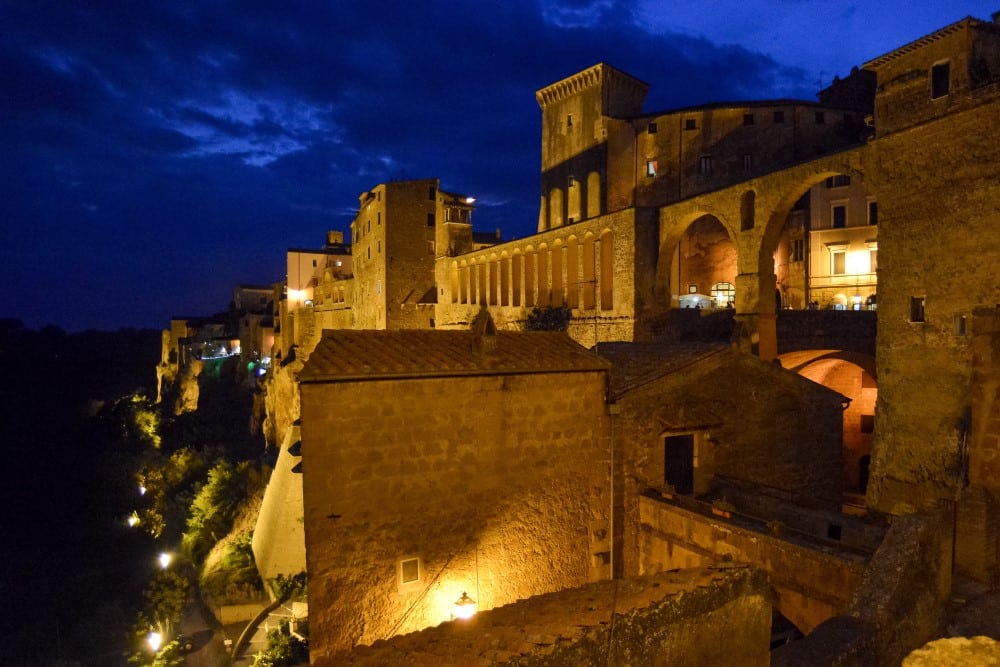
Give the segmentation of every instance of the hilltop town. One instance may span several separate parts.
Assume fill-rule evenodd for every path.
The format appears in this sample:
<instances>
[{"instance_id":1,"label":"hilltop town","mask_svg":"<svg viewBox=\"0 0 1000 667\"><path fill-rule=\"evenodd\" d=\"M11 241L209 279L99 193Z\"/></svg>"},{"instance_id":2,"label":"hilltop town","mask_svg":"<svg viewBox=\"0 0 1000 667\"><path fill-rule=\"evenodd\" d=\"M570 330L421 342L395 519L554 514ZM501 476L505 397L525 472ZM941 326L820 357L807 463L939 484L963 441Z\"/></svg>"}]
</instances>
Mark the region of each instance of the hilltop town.
<instances>
[{"instance_id":1,"label":"hilltop town","mask_svg":"<svg viewBox=\"0 0 1000 667\"><path fill-rule=\"evenodd\" d=\"M351 229L318 232L316 248L287 248L287 277L274 284L237 286L223 315L173 318L161 341L160 396L178 413L197 408L199 374L212 359L233 359L255 402L255 421L276 458L252 537L255 566L265 582L306 572L309 593L294 613L308 631L311 664L475 664L842 664L889 665L944 634L958 591L988 593L1000 582L1000 288L993 273L1000 246L1000 13L990 22L967 17L872 60L818 93L818 101L782 100L725 103L651 112L642 107L650 85L603 62L536 91L542 116L540 200L537 233L518 239L474 229L475 193L452 192L434 178L381 183L360 194ZM771 650L775 618L806 638Z\"/></svg>"}]
</instances>

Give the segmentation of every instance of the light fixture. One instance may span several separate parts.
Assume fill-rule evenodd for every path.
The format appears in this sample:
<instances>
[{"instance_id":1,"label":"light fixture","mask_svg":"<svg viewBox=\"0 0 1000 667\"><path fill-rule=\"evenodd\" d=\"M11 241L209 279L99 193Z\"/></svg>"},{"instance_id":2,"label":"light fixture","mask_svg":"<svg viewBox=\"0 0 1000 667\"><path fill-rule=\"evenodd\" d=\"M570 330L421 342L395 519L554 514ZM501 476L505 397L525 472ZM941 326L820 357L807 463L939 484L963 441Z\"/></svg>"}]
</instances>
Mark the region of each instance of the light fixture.
<instances>
[{"instance_id":1,"label":"light fixture","mask_svg":"<svg viewBox=\"0 0 1000 667\"><path fill-rule=\"evenodd\" d=\"M158 560L160 565L162 569L167 569L172 561L172 556L168 553L164 552L159 555Z\"/></svg>"},{"instance_id":2,"label":"light fixture","mask_svg":"<svg viewBox=\"0 0 1000 667\"><path fill-rule=\"evenodd\" d=\"M140 523L140 520L137 514L134 512L127 517L126 522L129 527L134 527Z\"/></svg>"},{"instance_id":3,"label":"light fixture","mask_svg":"<svg viewBox=\"0 0 1000 667\"><path fill-rule=\"evenodd\" d=\"M469 619L476 613L476 601L467 595L467 593L463 590L461 597L455 601L453 615L457 619Z\"/></svg>"},{"instance_id":4,"label":"light fixture","mask_svg":"<svg viewBox=\"0 0 1000 667\"><path fill-rule=\"evenodd\" d=\"M162 641L162 635L158 632L153 631L148 634L147 639L147 643L148 645L154 653L159 651Z\"/></svg>"}]
</instances>

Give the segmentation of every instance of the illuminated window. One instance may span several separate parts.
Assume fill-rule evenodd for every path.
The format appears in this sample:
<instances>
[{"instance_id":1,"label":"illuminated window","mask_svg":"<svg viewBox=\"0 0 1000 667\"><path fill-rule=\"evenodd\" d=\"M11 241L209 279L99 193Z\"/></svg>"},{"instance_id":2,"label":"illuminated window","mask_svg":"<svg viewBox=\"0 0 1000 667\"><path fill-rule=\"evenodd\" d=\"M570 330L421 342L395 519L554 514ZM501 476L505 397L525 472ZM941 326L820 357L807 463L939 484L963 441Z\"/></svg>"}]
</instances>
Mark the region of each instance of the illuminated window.
<instances>
[{"instance_id":1,"label":"illuminated window","mask_svg":"<svg viewBox=\"0 0 1000 667\"><path fill-rule=\"evenodd\" d=\"M693 118L689 118L684 120L684 130L693 130L697 129L697 120Z\"/></svg>"},{"instance_id":2,"label":"illuminated window","mask_svg":"<svg viewBox=\"0 0 1000 667\"><path fill-rule=\"evenodd\" d=\"M931 69L931 98L936 99L948 95L950 87L950 66L948 62L944 62L933 65Z\"/></svg>"},{"instance_id":3,"label":"illuminated window","mask_svg":"<svg viewBox=\"0 0 1000 667\"><path fill-rule=\"evenodd\" d=\"M782 110L778 110L774 112L774 123L781 124L785 122L785 112Z\"/></svg>"},{"instance_id":4,"label":"illuminated window","mask_svg":"<svg viewBox=\"0 0 1000 667\"><path fill-rule=\"evenodd\" d=\"M910 322L920 323L925 322L925 296L910 296Z\"/></svg>"},{"instance_id":5,"label":"illuminated window","mask_svg":"<svg viewBox=\"0 0 1000 667\"><path fill-rule=\"evenodd\" d=\"M847 224L847 209L846 205L835 205L831 207L832 228L844 228Z\"/></svg>"},{"instance_id":6,"label":"illuminated window","mask_svg":"<svg viewBox=\"0 0 1000 667\"><path fill-rule=\"evenodd\" d=\"M713 170L713 160L712 156L702 156L700 160L700 173L703 175L710 175Z\"/></svg>"},{"instance_id":7,"label":"illuminated window","mask_svg":"<svg viewBox=\"0 0 1000 667\"><path fill-rule=\"evenodd\" d=\"M846 250L831 250L831 275L846 275Z\"/></svg>"},{"instance_id":8,"label":"illuminated window","mask_svg":"<svg viewBox=\"0 0 1000 667\"><path fill-rule=\"evenodd\" d=\"M655 160L647 160L646 167L646 173L647 177L656 177L658 172L658 162Z\"/></svg>"}]
</instances>

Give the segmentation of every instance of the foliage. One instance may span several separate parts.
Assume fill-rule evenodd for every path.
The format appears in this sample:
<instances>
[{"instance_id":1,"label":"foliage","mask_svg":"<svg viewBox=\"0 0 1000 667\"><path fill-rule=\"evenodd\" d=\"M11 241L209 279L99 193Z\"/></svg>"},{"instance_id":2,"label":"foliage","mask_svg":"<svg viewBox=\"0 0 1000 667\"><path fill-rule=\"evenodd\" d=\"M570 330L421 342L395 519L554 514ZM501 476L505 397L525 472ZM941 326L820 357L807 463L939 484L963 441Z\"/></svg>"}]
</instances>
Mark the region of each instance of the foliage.
<instances>
[{"instance_id":1,"label":"foliage","mask_svg":"<svg viewBox=\"0 0 1000 667\"><path fill-rule=\"evenodd\" d=\"M308 646L307 644L291 634L287 619L282 621L279 627L267 632L267 648L254 656L252 667L293 667L294 665L307 663L309 659Z\"/></svg>"},{"instance_id":2,"label":"foliage","mask_svg":"<svg viewBox=\"0 0 1000 667\"><path fill-rule=\"evenodd\" d=\"M222 558L222 566L228 569L237 569L254 566L255 564L252 548L253 531L245 531L234 537L229 543Z\"/></svg>"},{"instance_id":3,"label":"foliage","mask_svg":"<svg viewBox=\"0 0 1000 667\"><path fill-rule=\"evenodd\" d=\"M307 576L305 572L301 572L294 575L288 576L280 574L270 581L271 586L278 600L286 600L294 596L304 594L307 588Z\"/></svg>"},{"instance_id":4,"label":"foliage","mask_svg":"<svg viewBox=\"0 0 1000 667\"><path fill-rule=\"evenodd\" d=\"M180 644L175 640L163 646L154 656L150 657L142 652L137 653L130 657L129 662L144 667L182 667L185 663L185 657L181 650Z\"/></svg>"},{"instance_id":5,"label":"foliage","mask_svg":"<svg viewBox=\"0 0 1000 667\"><path fill-rule=\"evenodd\" d=\"M139 510L140 527L154 538L162 536L167 528L172 528L168 537L172 539L180 533L180 526L186 515L193 496L196 483L206 464L201 455L189 448L175 450L165 461L162 456L139 472L136 477L137 483L145 488L145 506Z\"/></svg>"},{"instance_id":6,"label":"foliage","mask_svg":"<svg viewBox=\"0 0 1000 667\"><path fill-rule=\"evenodd\" d=\"M565 306L556 307L534 308L528 316L526 323L526 329L530 331L566 331L571 317L571 312L569 308Z\"/></svg>"},{"instance_id":7,"label":"foliage","mask_svg":"<svg viewBox=\"0 0 1000 667\"><path fill-rule=\"evenodd\" d=\"M230 531L241 502L247 498L255 480L253 467L247 462L234 465L225 460L221 460L208 472L208 480L196 494L192 503L187 521L187 529L182 538L182 549L197 562L202 561L212 546Z\"/></svg>"},{"instance_id":8,"label":"foliage","mask_svg":"<svg viewBox=\"0 0 1000 667\"><path fill-rule=\"evenodd\" d=\"M213 565L211 556L205 563L205 569L199 582L203 596L216 602L233 604L260 599L264 596L264 586L255 565L252 549L252 531L247 530L223 540L220 545L221 555Z\"/></svg>"},{"instance_id":9,"label":"foliage","mask_svg":"<svg viewBox=\"0 0 1000 667\"><path fill-rule=\"evenodd\" d=\"M173 570L164 570L157 573L151 580L144 593L148 615L157 627L168 629L174 627L181 619L187 601L190 584L187 578Z\"/></svg>"}]
</instances>

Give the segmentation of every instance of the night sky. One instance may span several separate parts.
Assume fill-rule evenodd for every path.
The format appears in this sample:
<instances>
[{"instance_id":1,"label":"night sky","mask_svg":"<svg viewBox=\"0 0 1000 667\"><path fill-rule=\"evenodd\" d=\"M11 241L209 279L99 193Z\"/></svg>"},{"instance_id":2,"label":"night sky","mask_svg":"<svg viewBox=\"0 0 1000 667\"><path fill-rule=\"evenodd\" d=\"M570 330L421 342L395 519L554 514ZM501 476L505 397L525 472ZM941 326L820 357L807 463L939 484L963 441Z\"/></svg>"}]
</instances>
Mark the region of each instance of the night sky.
<instances>
[{"instance_id":1,"label":"night sky","mask_svg":"<svg viewBox=\"0 0 1000 667\"><path fill-rule=\"evenodd\" d=\"M361 192L389 179L441 178L443 189L477 196L476 230L502 229L506 239L531 234L536 226L539 196L540 114L534 91L603 60L651 84L647 112L713 101L794 97L810 100L838 74L970 14L987 21L1000 6L995 0L869 0L855 3L812 0L645 0L517 0L458 2L267 2L92 0L0 0L0 280L5 297L0 317L18 318L31 328L53 323L67 330L166 327L170 316L208 314L225 309L236 283L266 284L283 278L285 248L321 246L326 229L348 230Z\"/></svg>"}]
</instances>

